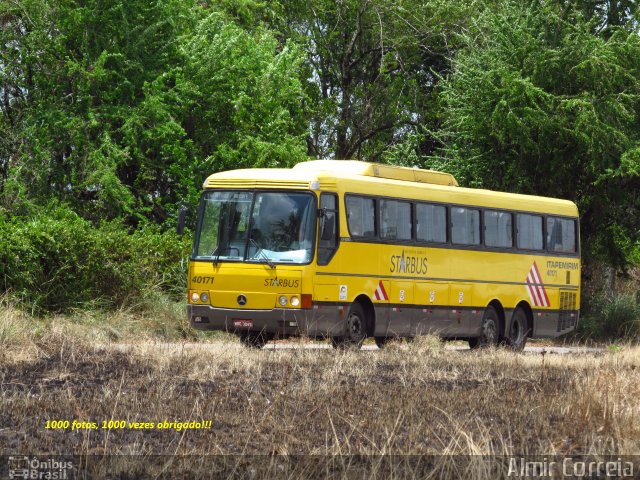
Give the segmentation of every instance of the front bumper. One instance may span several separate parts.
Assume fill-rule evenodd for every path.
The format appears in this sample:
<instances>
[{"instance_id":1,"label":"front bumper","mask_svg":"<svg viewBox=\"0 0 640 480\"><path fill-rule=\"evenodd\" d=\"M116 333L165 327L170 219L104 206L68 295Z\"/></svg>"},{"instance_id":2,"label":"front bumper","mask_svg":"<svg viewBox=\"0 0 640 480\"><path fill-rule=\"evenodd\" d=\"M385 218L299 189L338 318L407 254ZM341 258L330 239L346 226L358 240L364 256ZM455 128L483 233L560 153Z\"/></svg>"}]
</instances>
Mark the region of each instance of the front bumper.
<instances>
[{"instance_id":1,"label":"front bumper","mask_svg":"<svg viewBox=\"0 0 640 480\"><path fill-rule=\"evenodd\" d=\"M191 327L201 330L220 330L232 333L240 333L244 331L257 331L278 336L301 335L307 335L312 337L341 335L344 328L344 322L340 321L337 309L335 313L326 311L320 313L315 309L283 309L261 310L246 310L217 308L205 305L191 305L186 306Z\"/></svg>"}]
</instances>

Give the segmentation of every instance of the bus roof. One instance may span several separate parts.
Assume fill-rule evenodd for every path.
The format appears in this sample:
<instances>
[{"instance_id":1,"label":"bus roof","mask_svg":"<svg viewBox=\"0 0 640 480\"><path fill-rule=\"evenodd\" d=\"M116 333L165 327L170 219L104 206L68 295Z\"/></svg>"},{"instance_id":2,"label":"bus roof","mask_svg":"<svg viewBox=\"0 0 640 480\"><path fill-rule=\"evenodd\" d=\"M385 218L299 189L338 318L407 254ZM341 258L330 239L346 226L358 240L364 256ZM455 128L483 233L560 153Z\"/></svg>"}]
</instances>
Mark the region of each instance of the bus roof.
<instances>
[{"instance_id":1,"label":"bus roof","mask_svg":"<svg viewBox=\"0 0 640 480\"><path fill-rule=\"evenodd\" d=\"M202 186L206 189L217 188L229 189L252 188L266 188L327 190L367 195L375 195L445 203L545 213L576 217L578 213L576 205L570 201L553 198L460 187L452 175L437 171L377 164L353 160L313 160L299 163L292 168L259 168L234 170L216 173L208 177Z\"/></svg>"}]
</instances>

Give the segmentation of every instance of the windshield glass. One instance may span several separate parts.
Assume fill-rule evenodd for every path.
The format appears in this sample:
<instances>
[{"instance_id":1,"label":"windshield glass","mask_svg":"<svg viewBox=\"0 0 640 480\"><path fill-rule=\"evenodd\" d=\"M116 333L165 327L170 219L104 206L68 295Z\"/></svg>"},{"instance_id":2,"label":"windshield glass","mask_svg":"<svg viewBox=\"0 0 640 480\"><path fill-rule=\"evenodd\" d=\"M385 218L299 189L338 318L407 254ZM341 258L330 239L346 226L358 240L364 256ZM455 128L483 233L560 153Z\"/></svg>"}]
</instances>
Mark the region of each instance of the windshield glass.
<instances>
[{"instance_id":1,"label":"windshield glass","mask_svg":"<svg viewBox=\"0 0 640 480\"><path fill-rule=\"evenodd\" d=\"M311 194L301 193L263 192L256 193L243 192L216 191L204 193L203 199L201 225L196 243L195 257L211 259L215 261L244 261L284 263L308 263L312 256L315 210L314 198Z\"/></svg>"}]
</instances>

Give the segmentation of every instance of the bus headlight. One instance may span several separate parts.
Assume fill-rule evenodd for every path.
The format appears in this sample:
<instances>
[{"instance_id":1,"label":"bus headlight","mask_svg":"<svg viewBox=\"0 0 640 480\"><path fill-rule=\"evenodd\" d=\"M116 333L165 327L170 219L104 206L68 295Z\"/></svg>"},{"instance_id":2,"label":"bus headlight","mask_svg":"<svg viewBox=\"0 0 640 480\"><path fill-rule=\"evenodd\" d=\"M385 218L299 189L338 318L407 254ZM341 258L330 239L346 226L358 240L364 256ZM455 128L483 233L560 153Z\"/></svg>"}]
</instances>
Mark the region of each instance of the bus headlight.
<instances>
[{"instance_id":1,"label":"bus headlight","mask_svg":"<svg viewBox=\"0 0 640 480\"><path fill-rule=\"evenodd\" d=\"M199 301L200 300L200 296L197 292L193 292L191 296L191 299L194 303Z\"/></svg>"},{"instance_id":2,"label":"bus headlight","mask_svg":"<svg viewBox=\"0 0 640 480\"><path fill-rule=\"evenodd\" d=\"M209 299L209 294L205 292L203 292L200 296L200 300L205 303L207 303Z\"/></svg>"},{"instance_id":3,"label":"bus headlight","mask_svg":"<svg viewBox=\"0 0 640 480\"><path fill-rule=\"evenodd\" d=\"M295 307L297 307L300 303L299 297L295 296L292 296L290 300L291 305Z\"/></svg>"},{"instance_id":4,"label":"bus headlight","mask_svg":"<svg viewBox=\"0 0 640 480\"><path fill-rule=\"evenodd\" d=\"M288 301L286 296L285 295L281 295L278 300L280 305L284 307L285 306L286 306Z\"/></svg>"}]
</instances>

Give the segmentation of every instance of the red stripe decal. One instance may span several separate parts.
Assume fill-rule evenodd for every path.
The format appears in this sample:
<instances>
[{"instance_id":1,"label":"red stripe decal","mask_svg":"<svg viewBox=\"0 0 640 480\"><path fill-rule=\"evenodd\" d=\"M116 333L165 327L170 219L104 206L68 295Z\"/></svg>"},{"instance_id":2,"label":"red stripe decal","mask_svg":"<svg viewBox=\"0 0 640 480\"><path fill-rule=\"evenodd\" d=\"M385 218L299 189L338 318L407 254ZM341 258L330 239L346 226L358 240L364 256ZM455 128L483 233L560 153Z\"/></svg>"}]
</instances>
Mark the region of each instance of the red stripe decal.
<instances>
[{"instance_id":1,"label":"red stripe decal","mask_svg":"<svg viewBox=\"0 0 640 480\"><path fill-rule=\"evenodd\" d=\"M535 261L534 261L532 269L534 273L536 279L536 283L538 283L538 289L541 294L540 296L542 301L543 306L550 307L550 302L543 283L541 277L539 270Z\"/></svg>"},{"instance_id":2,"label":"red stripe decal","mask_svg":"<svg viewBox=\"0 0 640 480\"><path fill-rule=\"evenodd\" d=\"M537 289L535 285L536 282L533 278L533 272L531 271L530 270L527 280L530 290L532 293L534 300L534 305L537 306L541 306L542 302L541 298Z\"/></svg>"},{"instance_id":3,"label":"red stripe decal","mask_svg":"<svg viewBox=\"0 0 640 480\"><path fill-rule=\"evenodd\" d=\"M384 297L384 300L388 300L388 296L383 283L384 282L380 281L379 284L380 289L383 297Z\"/></svg>"},{"instance_id":4,"label":"red stripe decal","mask_svg":"<svg viewBox=\"0 0 640 480\"><path fill-rule=\"evenodd\" d=\"M539 306L550 307L550 301L542 280L539 270L535 261L534 261L526 279L526 287L532 302L535 306Z\"/></svg>"}]
</instances>

